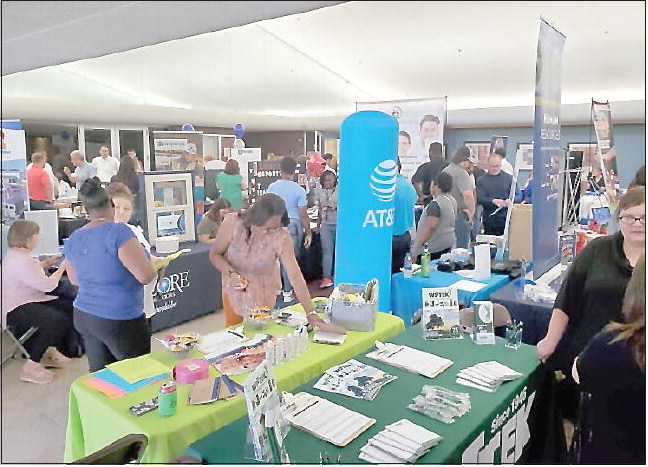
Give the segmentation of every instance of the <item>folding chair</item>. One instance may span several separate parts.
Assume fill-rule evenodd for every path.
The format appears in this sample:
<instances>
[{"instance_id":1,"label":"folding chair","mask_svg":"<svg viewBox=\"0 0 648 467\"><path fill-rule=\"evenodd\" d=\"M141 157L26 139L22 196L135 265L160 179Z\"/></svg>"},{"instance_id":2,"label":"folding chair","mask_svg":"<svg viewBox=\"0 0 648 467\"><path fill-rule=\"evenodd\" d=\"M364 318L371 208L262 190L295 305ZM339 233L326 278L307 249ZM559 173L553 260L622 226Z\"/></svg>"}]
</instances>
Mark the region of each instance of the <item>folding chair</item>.
<instances>
[{"instance_id":1,"label":"folding chair","mask_svg":"<svg viewBox=\"0 0 648 467\"><path fill-rule=\"evenodd\" d=\"M105 447L85 457L72 462L72 464L104 464L121 465L129 463L139 463L142 457L148 442L148 437L143 434L129 434L117 440Z\"/></svg>"},{"instance_id":2,"label":"folding chair","mask_svg":"<svg viewBox=\"0 0 648 467\"><path fill-rule=\"evenodd\" d=\"M38 327L32 325L28 330L19 337L16 337L10 328L8 327L2 331L2 332L8 336L12 343L10 348L7 352L3 352L2 365L3 365L9 360L15 357L16 354L20 351L25 358L29 359L30 355L23 345L28 339L38 331Z\"/></svg>"}]
</instances>

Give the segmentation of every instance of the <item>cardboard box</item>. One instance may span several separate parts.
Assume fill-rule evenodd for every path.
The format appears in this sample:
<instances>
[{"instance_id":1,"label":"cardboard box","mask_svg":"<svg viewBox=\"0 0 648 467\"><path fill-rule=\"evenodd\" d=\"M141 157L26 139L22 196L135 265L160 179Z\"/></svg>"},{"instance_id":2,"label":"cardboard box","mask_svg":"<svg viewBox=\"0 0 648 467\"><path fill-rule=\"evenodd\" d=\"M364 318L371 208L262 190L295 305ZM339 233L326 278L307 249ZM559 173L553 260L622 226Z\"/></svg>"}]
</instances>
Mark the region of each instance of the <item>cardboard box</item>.
<instances>
[{"instance_id":1,"label":"cardboard box","mask_svg":"<svg viewBox=\"0 0 648 467\"><path fill-rule=\"evenodd\" d=\"M509 260L516 260L523 259L529 262L533 261L532 234L532 228L533 206L530 204L514 204L512 207L508 234L509 242L508 240Z\"/></svg>"}]
</instances>

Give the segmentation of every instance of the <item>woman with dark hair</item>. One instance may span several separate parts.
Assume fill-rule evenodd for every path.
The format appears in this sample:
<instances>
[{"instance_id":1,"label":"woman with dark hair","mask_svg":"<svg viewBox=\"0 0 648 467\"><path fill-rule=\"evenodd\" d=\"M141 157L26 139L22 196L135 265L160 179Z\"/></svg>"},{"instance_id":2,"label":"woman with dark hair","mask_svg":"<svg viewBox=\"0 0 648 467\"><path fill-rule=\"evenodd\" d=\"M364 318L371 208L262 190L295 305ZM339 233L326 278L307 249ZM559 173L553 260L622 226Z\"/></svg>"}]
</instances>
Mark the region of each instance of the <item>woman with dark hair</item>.
<instances>
[{"instance_id":1,"label":"woman with dark hair","mask_svg":"<svg viewBox=\"0 0 648 467\"><path fill-rule=\"evenodd\" d=\"M249 314L261 307L274 308L276 301L276 294L281 285L281 278L278 259L286 270L299 301L306 312L309 323L318 328L341 331L339 328L325 324L314 312L308 289L294 254L292 240L286 226L288 222L285 203L280 196L266 192L250 208L242 212L227 214L211 248L209 256L213 265L221 272L226 326L239 323Z\"/></svg>"},{"instance_id":2,"label":"woman with dark hair","mask_svg":"<svg viewBox=\"0 0 648 467\"><path fill-rule=\"evenodd\" d=\"M94 372L113 362L150 353L151 333L148 321L144 313L143 286L153 280L156 275L149 256L128 226L114 221L115 212L113 203L98 179L94 177L85 181L78 192L91 221L73 233L65 244L65 255L68 261L67 273L72 284L80 286L74 304L74 325L84 339L90 372Z\"/></svg>"},{"instance_id":3,"label":"woman with dark hair","mask_svg":"<svg viewBox=\"0 0 648 467\"><path fill-rule=\"evenodd\" d=\"M209 210L203 217L197 227L198 238L200 242L207 243L213 243L225 215L230 211L231 203L225 198L222 197L215 200L212 204Z\"/></svg>"},{"instance_id":4,"label":"woman with dark hair","mask_svg":"<svg viewBox=\"0 0 648 467\"><path fill-rule=\"evenodd\" d=\"M457 209L456 200L449 193L452 188L452 175L440 171L431 185L431 193L433 197L422 215L417 228L416 236L410 251L413 258L420 264L420 257L423 245L427 243L431 259L439 259L442 254L450 252L456 241L454 229Z\"/></svg>"},{"instance_id":5,"label":"woman with dark hair","mask_svg":"<svg viewBox=\"0 0 648 467\"><path fill-rule=\"evenodd\" d=\"M31 356L25 362L20 373L20 380L40 384L45 384L53 381L54 373L45 367L61 368L71 360L58 351L63 348L69 333L74 332L72 321L72 302L68 299L47 294L56 288L66 268L66 261L51 275L47 276L37 258L32 257L31 252L39 242L40 229L38 224L32 221L18 219L10 226L7 238L9 248L2 262L2 288L2 329L9 327L18 336L23 335L31 326L36 326L39 330L23 344Z\"/></svg>"},{"instance_id":6,"label":"woman with dark hair","mask_svg":"<svg viewBox=\"0 0 648 467\"><path fill-rule=\"evenodd\" d=\"M642 256L637 262L625 292L622 311L623 322L611 322L593 338L574 363L573 372L574 379L580 384L581 396L581 411L575 443L576 462L582 464L629 464L646 465L646 414L645 335L646 296L645 283L646 279L645 256Z\"/></svg>"},{"instance_id":7,"label":"woman with dark hair","mask_svg":"<svg viewBox=\"0 0 648 467\"><path fill-rule=\"evenodd\" d=\"M318 216L317 225L320 231L320 236L322 251L322 262L323 278L318 285L322 289L333 286L333 260L335 248L337 221L337 205L338 201L337 182L337 178L335 174L327 170L319 176L321 188L315 188L315 202L318 206Z\"/></svg>"},{"instance_id":8,"label":"woman with dark hair","mask_svg":"<svg viewBox=\"0 0 648 467\"><path fill-rule=\"evenodd\" d=\"M631 182L629 183L628 188L631 188L637 186L641 186L645 187L646 185L646 168L645 164L641 166L640 166Z\"/></svg>"},{"instance_id":9,"label":"woman with dark hair","mask_svg":"<svg viewBox=\"0 0 648 467\"><path fill-rule=\"evenodd\" d=\"M220 191L220 197L228 200L231 204L231 208L234 210L241 210L243 203L243 195L242 191L247 189L247 185L240 173L239 163L234 159L229 159L225 165L224 172L217 173L216 180L217 187Z\"/></svg>"},{"instance_id":10,"label":"woman with dark hair","mask_svg":"<svg viewBox=\"0 0 648 467\"><path fill-rule=\"evenodd\" d=\"M139 183L135 161L131 156L128 155L121 157L118 172L110 179L111 182L120 182L127 186L133 195L137 196L139 189Z\"/></svg>"}]
</instances>

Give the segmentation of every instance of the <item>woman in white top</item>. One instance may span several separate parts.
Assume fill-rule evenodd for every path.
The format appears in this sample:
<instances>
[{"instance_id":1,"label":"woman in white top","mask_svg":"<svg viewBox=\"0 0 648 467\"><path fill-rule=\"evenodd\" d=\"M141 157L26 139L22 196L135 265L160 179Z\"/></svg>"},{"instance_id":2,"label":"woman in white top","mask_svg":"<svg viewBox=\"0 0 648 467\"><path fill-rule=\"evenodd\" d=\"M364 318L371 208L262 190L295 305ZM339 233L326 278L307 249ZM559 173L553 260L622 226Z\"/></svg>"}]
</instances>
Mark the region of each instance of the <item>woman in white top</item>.
<instances>
[{"instance_id":1,"label":"woman in white top","mask_svg":"<svg viewBox=\"0 0 648 467\"><path fill-rule=\"evenodd\" d=\"M128 187L124 184L120 182L112 182L107 189L108 194L114 203L115 209L114 221L126 224L134 233L139 241L149 254L151 249L150 244L144 235L141 227L129 224L134 208L133 204L134 198ZM157 282L160 275L158 271L158 276L150 282L144 286L144 309L145 315L149 318L155 313L155 309L153 301L153 296L155 295ZM154 268L159 269L158 264L164 262L166 258L151 255L151 261ZM158 270L163 271L163 268Z\"/></svg>"}]
</instances>

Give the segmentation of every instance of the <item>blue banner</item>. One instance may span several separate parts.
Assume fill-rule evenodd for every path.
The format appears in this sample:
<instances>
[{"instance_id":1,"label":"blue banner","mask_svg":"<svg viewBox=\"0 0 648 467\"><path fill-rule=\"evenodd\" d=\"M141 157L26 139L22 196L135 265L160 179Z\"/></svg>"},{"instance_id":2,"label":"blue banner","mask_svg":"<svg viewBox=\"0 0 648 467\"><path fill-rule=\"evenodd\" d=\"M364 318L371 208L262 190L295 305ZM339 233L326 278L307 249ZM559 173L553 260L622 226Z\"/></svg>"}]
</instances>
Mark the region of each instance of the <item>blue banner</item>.
<instances>
[{"instance_id":1,"label":"blue banner","mask_svg":"<svg viewBox=\"0 0 648 467\"><path fill-rule=\"evenodd\" d=\"M558 233L561 227L562 203L562 176L565 155L560 145L561 127L560 118L561 96L562 60L565 36L541 19L537 51L534 130L533 165L534 191L533 196L533 277L538 278L560 261Z\"/></svg>"},{"instance_id":2,"label":"blue banner","mask_svg":"<svg viewBox=\"0 0 648 467\"><path fill-rule=\"evenodd\" d=\"M398 138L399 127L395 118L379 111L359 111L347 117L341 125L340 140L337 237L335 256L335 283L363 284L373 278L379 279L379 311L389 312L390 305L391 271L391 249L395 191L396 187Z\"/></svg>"}]
</instances>

